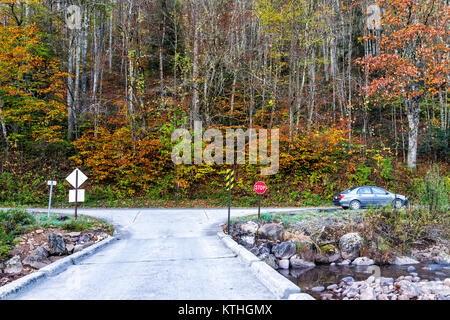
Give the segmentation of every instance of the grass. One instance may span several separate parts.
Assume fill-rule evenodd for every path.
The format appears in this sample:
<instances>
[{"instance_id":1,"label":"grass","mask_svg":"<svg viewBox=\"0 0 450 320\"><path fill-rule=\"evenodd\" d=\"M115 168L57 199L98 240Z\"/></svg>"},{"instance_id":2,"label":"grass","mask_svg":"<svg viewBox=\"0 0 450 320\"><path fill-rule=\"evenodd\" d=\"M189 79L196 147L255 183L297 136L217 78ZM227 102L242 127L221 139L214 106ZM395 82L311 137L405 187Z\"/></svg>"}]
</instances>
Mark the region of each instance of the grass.
<instances>
[{"instance_id":1,"label":"grass","mask_svg":"<svg viewBox=\"0 0 450 320\"><path fill-rule=\"evenodd\" d=\"M355 211L338 210L338 211L320 211L314 210L309 211L304 210L306 211L290 212L264 213L261 214L261 221L266 223L273 222L277 223L281 222L286 225L292 225L298 222L303 221L310 221L315 219L319 219L329 217L333 217L350 220L352 218L357 216L361 216L364 212L363 210ZM239 222L256 221L258 217L255 215L250 215L248 216L234 218L231 222Z\"/></svg>"}]
</instances>

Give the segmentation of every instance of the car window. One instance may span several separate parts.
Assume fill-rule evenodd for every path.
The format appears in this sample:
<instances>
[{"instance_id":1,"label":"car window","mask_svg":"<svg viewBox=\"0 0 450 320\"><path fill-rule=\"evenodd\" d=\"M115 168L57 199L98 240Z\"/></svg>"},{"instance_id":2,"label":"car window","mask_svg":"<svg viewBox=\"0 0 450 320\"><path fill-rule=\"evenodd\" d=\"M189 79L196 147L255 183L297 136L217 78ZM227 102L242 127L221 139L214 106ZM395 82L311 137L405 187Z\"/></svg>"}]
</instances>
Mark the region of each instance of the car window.
<instances>
[{"instance_id":1,"label":"car window","mask_svg":"<svg viewBox=\"0 0 450 320\"><path fill-rule=\"evenodd\" d=\"M385 190L377 187L373 187L371 188L373 193L376 194L385 194L388 192Z\"/></svg>"},{"instance_id":2,"label":"car window","mask_svg":"<svg viewBox=\"0 0 450 320\"><path fill-rule=\"evenodd\" d=\"M371 188L367 187L361 187L363 188L359 188L357 192L359 194L370 194L372 193Z\"/></svg>"},{"instance_id":3,"label":"car window","mask_svg":"<svg viewBox=\"0 0 450 320\"><path fill-rule=\"evenodd\" d=\"M342 194L346 194L350 192L355 189L354 187L349 189L348 189L340 193Z\"/></svg>"}]
</instances>

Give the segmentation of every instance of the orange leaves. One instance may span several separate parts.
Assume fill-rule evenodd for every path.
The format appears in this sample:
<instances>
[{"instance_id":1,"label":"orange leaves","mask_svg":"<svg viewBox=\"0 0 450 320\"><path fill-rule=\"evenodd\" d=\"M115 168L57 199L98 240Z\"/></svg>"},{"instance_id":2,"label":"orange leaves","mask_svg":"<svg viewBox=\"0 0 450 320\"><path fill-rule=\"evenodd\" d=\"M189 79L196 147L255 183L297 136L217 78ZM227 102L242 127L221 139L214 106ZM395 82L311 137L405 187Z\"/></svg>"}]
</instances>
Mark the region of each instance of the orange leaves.
<instances>
[{"instance_id":1,"label":"orange leaves","mask_svg":"<svg viewBox=\"0 0 450 320\"><path fill-rule=\"evenodd\" d=\"M83 162L86 167L90 168L90 173L98 182L114 182L125 188L145 190L149 187L149 183L156 180L159 176L164 175L164 169L169 159L162 155L161 151L163 148L158 137L151 135L138 139L133 137L128 127L122 127L111 133L105 128L100 127L97 131L91 131L86 133L78 140L74 144L79 151L79 155L73 159L79 163Z\"/></svg>"},{"instance_id":2,"label":"orange leaves","mask_svg":"<svg viewBox=\"0 0 450 320\"><path fill-rule=\"evenodd\" d=\"M41 42L41 37L38 29L33 25L27 25L26 27L1 25L0 30L0 98L3 103L3 113L8 123L14 123L21 132L15 137L30 137L35 141L57 142L62 141L63 131L61 124L65 117L65 107L62 101L64 97L64 88L63 73L59 72L60 65L56 60L46 56L40 56L39 52L45 52L45 44Z\"/></svg>"}]
</instances>

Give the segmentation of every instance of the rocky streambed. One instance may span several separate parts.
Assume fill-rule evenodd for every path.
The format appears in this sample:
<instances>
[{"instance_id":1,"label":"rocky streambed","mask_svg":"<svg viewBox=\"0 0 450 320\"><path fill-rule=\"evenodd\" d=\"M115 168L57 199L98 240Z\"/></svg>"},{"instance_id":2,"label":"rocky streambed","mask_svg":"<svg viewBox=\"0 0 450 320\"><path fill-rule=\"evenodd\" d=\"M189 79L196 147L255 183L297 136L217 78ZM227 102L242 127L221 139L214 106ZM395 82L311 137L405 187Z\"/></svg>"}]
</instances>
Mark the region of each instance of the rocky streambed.
<instances>
[{"instance_id":1,"label":"rocky streambed","mask_svg":"<svg viewBox=\"0 0 450 320\"><path fill-rule=\"evenodd\" d=\"M448 243L440 234L426 243L421 243L411 248L407 254L393 250L380 250L364 238L364 225L361 217L353 216L345 218L333 215L324 215L311 219L293 219L282 217L260 221L251 218L233 222L231 226L231 235L236 241L280 273L298 285L304 292L309 293L318 299L369 300L450 300L450 259Z\"/></svg>"}]
</instances>

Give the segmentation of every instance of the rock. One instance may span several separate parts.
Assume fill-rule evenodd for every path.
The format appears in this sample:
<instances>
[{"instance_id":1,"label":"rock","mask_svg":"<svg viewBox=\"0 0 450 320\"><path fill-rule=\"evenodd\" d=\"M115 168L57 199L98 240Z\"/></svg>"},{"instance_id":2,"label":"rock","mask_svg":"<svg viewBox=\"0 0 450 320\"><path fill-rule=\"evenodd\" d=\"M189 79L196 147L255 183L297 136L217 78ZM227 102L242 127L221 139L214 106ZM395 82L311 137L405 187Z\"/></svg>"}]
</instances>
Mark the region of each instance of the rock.
<instances>
[{"instance_id":1,"label":"rock","mask_svg":"<svg viewBox=\"0 0 450 320\"><path fill-rule=\"evenodd\" d=\"M32 253L23 260L23 265L30 266L36 269L39 269L51 263L52 262L48 259L49 253L43 246L42 246L31 252Z\"/></svg>"},{"instance_id":2,"label":"rock","mask_svg":"<svg viewBox=\"0 0 450 320\"><path fill-rule=\"evenodd\" d=\"M72 238L79 237L81 234L81 232L71 232L67 234L68 236Z\"/></svg>"},{"instance_id":3,"label":"rock","mask_svg":"<svg viewBox=\"0 0 450 320\"><path fill-rule=\"evenodd\" d=\"M264 254L270 254L271 252L271 250L266 247L262 246L264 247L259 248L259 255Z\"/></svg>"},{"instance_id":4,"label":"rock","mask_svg":"<svg viewBox=\"0 0 450 320\"><path fill-rule=\"evenodd\" d=\"M449 287L450 287L450 278L447 278L443 281L444 285L445 285Z\"/></svg>"},{"instance_id":5,"label":"rock","mask_svg":"<svg viewBox=\"0 0 450 320\"><path fill-rule=\"evenodd\" d=\"M342 236L339 241L339 248L341 252L342 258L352 260L358 257L359 257L359 253L363 243L362 239L358 233L349 233Z\"/></svg>"},{"instance_id":6,"label":"rock","mask_svg":"<svg viewBox=\"0 0 450 320\"><path fill-rule=\"evenodd\" d=\"M50 255L62 255L66 254L66 249L63 237L62 238L61 234L52 233L47 236L47 242L49 247L49 251Z\"/></svg>"},{"instance_id":7,"label":"rock","mask_svg":"<svg viewBox=\"0 0 450 320\"><path fill-rule=\"evenodd\" d=\"M351 260L346 259L337 264L340 266L344 266L349 265L351 264Z\"/></svg>"},{"instance_id":8,"label":"rock","mask_svg":"<svg viewBox=\"0 0 450 320\"><path fill-rule=\"evenodd\" d=\"M358 257L360 258L356 258L352 263L352 265L362 266L366 266L373 265L375 264L374 260L371 259L367 257Z\"/></svg>"},{"instance_id":9,"label":"rock","mask_svg":"<svg viewBox=\"0 0 450 320\"><path fill-rule=\"evenodd\" d=\"M258 235L262 238L264 238L276 241L282 241L284 237L284 230L282 226L278 224L270 223L272 224L265 224L259 228L258 233Z\"/></svg>"},{"instance_id":10,"label":"rock","mask_svg":"<svg viewBox=\"0 0 450 320\"><path fill-rule=\"evenodd\" d=\"M358 294L358 290L353 288L349 288L351 289L347 292L346 297L349 298L353 298L357 296Z\"/></svg>"},{"instance_id":11,"label":"rock","mask_svg":"<svg viewBox=\"0 0 450 320\"><path fill-rule=\"evenodd\" d=\"M252 247L255 243L255 236L253 235L247 235L249 236L245 236L241 237L242 244L247 247Z\"/></svg>"},{"instance_id":12,"label":"rock","mask_svg":"<svg viewBox=\"0 0 450 320\"><path fill-rule=\"evenodd\" d=\"M91 239L91 238L90 234L84 234L80 236L78 240L78 243L85 243L90 241Z\"/></svg>"},{"instance_id":13,"label":"rock","mask_svg":"<svg viewBox=\"0 0 450 320\"><path fill-rule=\"evenodd\" d=\"M87 242L87 243L75 245L73 251L73 253L76 253L94 244L93 242Z\"/></svg>"},{"instance_id":14,"label":"rock","mask_svg":"<svg viewBox=\"0 0 450 320\"><path fill-rule=\"evenodd\" d=\"M290 261L287 259L282 259L278 261L279 268L284 269L289 269Z\"/></svg>"},{"instance_id":15,"label":"rock","mask_svg":"<svg viewBox=\"0 0 450 320\"><path fill-rule=\"evenodd\" d=\"M439 264L446 265L450 265L450 255L449 255L444 252L438 252L437 255L436 255L432 258L434 263Z\"/></svg>"},{"instance_id":16,"label":"rock","mask_svg":"<svg viewBox=\"0 0 450 320\"><path fill-rule=\"evenodd\" d=\"M331 300L333 296L332 294L328 294L325 293L321 294L322 301L323 300Z\"/></svg>"},{"instance_id":17,"label":"rock","mask_svg":"<svg viewBox=\"0 0 450 320\"><path fill-rule=\"evenodd\" d=\"M291 300L315 300L315 298L308 294L304 293L298 293L294 294L290 294L288 299Z\"/></svg>"},{"instance_id":18,"label":"rock","mask_svg":"<svg viewBox=\"0 0 450 320\"><path fill-rule=\"evenodd\" d=\"M63 216L58 216L56 219L56 220L61 221L65 221L69 219L69 217L67 216L61 215Z\"/></svg>"},{"instance_id":19,"label":"rock","mask_svg":"<svg viewBox=\"0 0 450 320\"><path fill-rule=\"evenodd\" d=\"M23 268L22 262L21 261L20 256L16 255L5 263L4 270L5 273L12 274L18 274L22 272Z\"/></svg>"},{"instance_id":20,"label":"rock","mask_svg":"<svg viewBox=\"0 0 450 320\"><path fill-rule=\"evenodd\" d=\"M260 259L270 266L275 269L278 269L278 261L276 257L272 254L265 254L260 256Z\"/></svg>"},{"instance_id":21,"label":"rock","mask_svg":"<svg viewBox=\"0 0 450 320\"><path fill-rule=\"evenodd\" d=\"M408 272L411 273L412 273L416 270L415 267L411 266L410 265L407 269Z\"/></svg>"},{"instance_id":22,"label":"rock","mask_svg":"<svg viewBox=\"0 0 450 320\"><path fill-rule=\"evenodd\" d=\"M379 300L389 300L389 299L388 295L384 294L379 294L376 299ZM361 299L362 301L362 297L361 295Z\"/></svg>"},{"instance_id":23,"label":"rock","mask_svg":"<svg viewBox=\"0 0 450 320\"><path fill-rule=\"evenodd\" d=\"M315 263L310 261L303 260L297 253L290 258L290 263L293 269L294 268L311 268L315 267Z\"/></svg>"},{"instance_id":24,"label":"rock","mask_svg":"<svg viewBox=\"0 0 450 320\"><path fill-rule=\"evenodd\" d=\"M75 247L73 244L67 244L66 247L66 249L68 253L72 253Z\"/></svg>"},{"instance_id":25,"label":"rock","mask_svg":"<svg viewBox=\"0 0 450 320\"><path fill-rule=\"evenodd\" d=\"M375 300L377 299L377 295L374 289L369 287L362 290L360 296L360 300Z\"/></svg>"},{"instance_id":26,"label":"rock","mask_svg":"<svg viewBox=\"0 0 450 320\"><path fill-rule=\"evenodd\" d=\"M39 255L45 258L47 258L49 256L49 252L46 250L44 246L42 246L36 249L32 252L34 256L35 255Z\"/></svg>"},{"instance_id":27,"label":"rock","mask_svg":"<svg viewBox=\"0 0 450 320\"><path fill-rule=\"evenodd\" d=\"M337 284L333 284L328 286L327 285L327 290L333 290L338 289L338 285Z\"/></svg>"},{"instance_id":28,"label":"rock","mask_svg":"<svg viewBox=\"0 0 450 320\"><path fill-rule=\"evenodd\" d=\"M316 254L314 257L315 262L321 264L328 264L333 263L337 261L341 258L341 255L339 251L334 245L330 244L320 247L320 253Z\"/></svg>"},{"instance_id":29,"label":"rock","mask_svg":"<svg viewBox=\"0 0 450 320\"><path fill-rule=\"evenodd\" d=\"M296 246L294 243L287 241L289 242L285 242L281 243L274 248L273 252L276 257L280 259L288 259L292 257L296 252Z\"/></svg>"},{"instance_id":30,"label":"rock","mask_svg":"<svg viewBox=\"0 0 450 320\"><path fill-rule=\"evenodd\" d=\"M347 284L351 283L355 281L353 277L350 276L346 277L345 277L340 280Z\"/></svg>"},{"instance_id":31,"label":"rock","mask_svg":"<svg viewBox=\"0 0 450 320\"><path fill-rule=\"evenodd\" d=\"M392 263L394 265L406 265L416 264L420 263L416 260L409 257L403 256L398 256L400 257L396 257Z\"/></svg>"},{"instance_id":32,"label":"rock","mask_svg":"<svg viewBox=\"0 0 450 320\"><path fill-rule=\"evenodd\" d=\"M252 221L248 221L240 226L241 230L246 233L255 234L258 230L259 226L256 222Z\"/></svg>"},{"instance_id":33,"label":"rock","mask_svg":"<svg viewBox=\"0 0 450 320\"><path fill-rule=\"evenodd\" d=\"M421 290L414 284L407 280L402 280L398 282L397 281L397 286L401 288L400 289L399 291L401 296L405 296L409 299L415 298L421 295Z\"/></svg>"},{"instance_id":34,"label":"rock","mask_svg":"<svg viewBox=\"0 0 450 320\"><path fill-rule=\"evenodd\" d=\"M323 226L318 235L315 239L315 242L320 246L336 243L338 239L335 239L338 233L337 226L330 225L327 225Z\"/></svg>"},{"instance_id":35,"label":"rock","mask_svg":"<svg viewBox=\"0 0 450 320\"><path fill-rule=\"evenodd\" d=\"M316 286L318 287L313 287L311 290L312 292L317 293L323 292L325 289L323 286Z\"/></svg>"},{"instance_id":36,"label":"rock","mask_svg":"<svg viewBox=\"0 0 450 320\"><path fill-rule=\"evenodd\" d=\"M380 277L376 280L380 280L379 281L382 286L385 285L389 285L389 286L394 284L394 279L392 278Z\"/></svg>"},{"instance_id":37,"label":"rock","mask_svg":"<svg viewBox=\"0 0 450 320\"><path fill-rule=\"evenodd\" d=\"M34 232L37 234L42 234L44 231L41 229L39 229Z\"/></svg>"}]
</instances>

